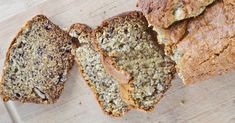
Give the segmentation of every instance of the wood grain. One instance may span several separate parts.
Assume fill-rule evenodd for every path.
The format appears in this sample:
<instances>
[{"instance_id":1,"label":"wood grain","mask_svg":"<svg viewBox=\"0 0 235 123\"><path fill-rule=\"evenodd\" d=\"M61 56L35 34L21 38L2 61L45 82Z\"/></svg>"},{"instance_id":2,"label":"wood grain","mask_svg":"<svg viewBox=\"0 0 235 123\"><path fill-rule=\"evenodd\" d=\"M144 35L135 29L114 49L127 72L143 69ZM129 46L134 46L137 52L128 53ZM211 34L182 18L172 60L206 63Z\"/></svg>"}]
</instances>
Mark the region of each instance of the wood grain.
<instances>
[{"instance_id":1,"label":"wood grain","mask_svg":"<svg viewBox=\"0 0 235 123\"><path fill-rule=\"evenodd\" d=\"M22 104L17 102L13 102L13 108L16 108L10 112L19 115L12 118L15 122L30 123L88 123L92 122L99 123L121 123L125 122L130 123L210 123L235 123L235 71L212 79L189 86L184 86L180 79L176 78L172 83L172 87L166 94L166 95L157 106L155 111L150 113L146 113L136 110L131 111L121 118L114 118L104 115L98 105L91 91L81 77L75 65L69 75L69 78L65 86L65 89L58 103L51 105ZM0 69L2 69L5 54L10 43L16 33L24 23L26 21L36 14L44 14L50 18L54 23L64 28L68 28L71 24L79 22L81 23L85 23L93 27L98 25L105 19L125 11L138 10L135 6L136 0L101 0L97 1L91 0L45 0L41 1L33 0L13 0L3 1L0 1L0 10L4 11L7 7L8 12L0 13ZM12 122L4 106L0 101L0 121L5 123Z\"/></svg>"},{"instance_id":2,"label":"wood grain","mask_svg":"<svg viewBox=\"0 0 235 123\"><path fill-rule=\"evenodd\" d=\"M10 116L5 106L3 101L1 99L0 101L0 123L13 123L13 121Z\"/></svg>"}]
</instances>

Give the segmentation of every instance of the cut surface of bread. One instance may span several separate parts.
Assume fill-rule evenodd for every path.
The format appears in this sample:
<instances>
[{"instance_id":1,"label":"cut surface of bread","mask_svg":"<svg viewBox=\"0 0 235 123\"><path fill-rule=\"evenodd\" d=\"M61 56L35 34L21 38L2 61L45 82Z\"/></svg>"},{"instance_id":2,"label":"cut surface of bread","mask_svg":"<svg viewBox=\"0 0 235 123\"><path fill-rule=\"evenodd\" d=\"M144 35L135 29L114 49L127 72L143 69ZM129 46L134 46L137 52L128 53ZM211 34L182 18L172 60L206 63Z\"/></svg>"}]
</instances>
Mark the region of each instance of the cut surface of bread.
<instances>
[{"instance_id":1,"label":"cut surface of bread","mask_svg":"<svg viewBox=\"0 0 235 123\"><path fill-rule=\"evenodd\" d=\"M168 29L159 33L159 41L162 40L168 47L171 57L176 61L177 65L176 67L180 76L183 80L185 84L188 84L207 79L213 76L222 74L235 69L235 6L235 0L219 0L206 9L204 13L197 17L174 25Z\"/></svg>"},{"instance_id":2,"label":"cut surface of bread","mask_svg":"<svg viewBox=\"0 0 235 123\"><path fill-rule=\"evenodd\" d=\"M138 0L137 6L139 6L142 10L147 19L152 26L156 27L167 28L175 22L178 21L183 20L187 18L195 17L202 13L206 7L207 6L214 2L216 0Z\"/></svg>"},{"instance_id":3,"label":"cut surface of bread","mask_svg":"<svg viewBox=\"0 0 235 123\"><path fill-rule=\"evenodd\" d=\"M76 38L79 40L80 46L76 49L75 53L75 57L82 75L85 80L86 80L88 84L92 89L103 111L107 114L116 117L122 116L131 108L122 99L120 95L119 82L112 77L112 76L107 73L106 72L100 60L100 54L93 48L92 43L92 29L86 25L82 24L75 24L71 26L69 33L71 36Z\"/></svg>"},{"instance_id":4,"label":"cut surface of bread","mask_svg":"<svg viewBox=\"0 0 235 123\"><path fill-rule=\"evenodd\" d=\"M11 100L30 103L39 103L48 104L55 103L58 99L63 89L67 74L69 70L73 64L73 55L71 54L72 44L72 39L66 32L62 31L59 27L55 25L43 15L37 15L27 22L17 35L13 40L8 50L4 66L3 71L2 79L0 85L0 92L2 96L5 101Z\"/></svg>"},{"instance_id":5,"label":"cut surface of bread","mask_svg":"<svg viewBox=\"0 0 235 123\"><path fill-rule=\"evenodd\" d=\"M158 45L155 37L152 30L148 26L147 21L141 12L134 11L132 12L127 12L106 20L94 31L95 38L94 43L95 45L103 55L103 63L107 71L113 76L122 82L121 84L122 96L125 100L127 102L137 108L147 111L153 110L154 106L161 98L171 85L171 80L173 79L175 71L174 64L168 57L164 55L164 52L162 47ZM116 69L117 71L113 70Z\"/></svg>"}]
</instances>

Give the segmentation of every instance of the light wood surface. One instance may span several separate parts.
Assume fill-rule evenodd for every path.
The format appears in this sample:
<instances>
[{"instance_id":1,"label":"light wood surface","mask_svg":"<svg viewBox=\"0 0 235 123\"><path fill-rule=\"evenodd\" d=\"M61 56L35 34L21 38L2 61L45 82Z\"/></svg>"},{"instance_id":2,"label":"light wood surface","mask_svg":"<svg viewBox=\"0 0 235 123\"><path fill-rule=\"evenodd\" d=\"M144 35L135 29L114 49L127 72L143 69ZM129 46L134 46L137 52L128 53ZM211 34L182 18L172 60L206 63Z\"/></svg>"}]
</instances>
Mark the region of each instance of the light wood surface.
<instances>
[{"instance_id":1,"label":"light wood surface","mask_svg":"<svg viewBox=\"0 0 235 123\"><path fill-rule=\"evenodd\" d=\"M0 104L0 123L12 123L13 121L10 116L7 110L3 101L1 99Z\"/></svg>"},{"instance_id":2,"label":"light wood surface","mask_svg":"<svg viewBox=\"0 0 235 123\"><path fill-rule=\"evenodd\" d=\"M235 71L222 76L216 77L212 79L189 86L184 86L180 79L176 78L172 83L172 88L170 88L166 95L157 106L155 111L150 113L146 113L136 110L131 111L121 118L114 118L104 115L98 105L91 91L80 76L76 65L75 65L69 75L68 80L65 85L65 89L58 103L51 105L22 104L17 102L9 102L4 104L0 100L0 123L9 123L13 122L22 123L99 123L181 123L235 123ZM50 18L55 23L63 28L67 28L72 24L78 22L87 24L94 27L101 23L102 20L125 11L138 10L135 6L136 0L40 0L0 0L0 53L0 75L2 72L2 68L5 57L5 54L10 43L16 33L24 23L26 21L36 14L44 14Z\"/></svg>"}]
</instances>

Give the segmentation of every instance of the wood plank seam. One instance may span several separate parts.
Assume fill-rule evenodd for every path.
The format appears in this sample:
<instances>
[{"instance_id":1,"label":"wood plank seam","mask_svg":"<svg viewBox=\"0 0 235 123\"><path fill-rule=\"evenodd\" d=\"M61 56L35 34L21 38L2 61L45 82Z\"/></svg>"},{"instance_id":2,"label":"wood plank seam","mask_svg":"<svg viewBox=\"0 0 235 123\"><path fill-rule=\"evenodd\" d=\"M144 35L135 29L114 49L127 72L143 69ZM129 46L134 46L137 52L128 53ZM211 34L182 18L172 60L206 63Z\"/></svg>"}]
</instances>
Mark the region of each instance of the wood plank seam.
<instances>
[{"instance_id":1,"label":"wood plank seam","mask_svg":"<svg viewBox=\"0 0 235 123\"><path fill-rule=\"evenodd\" d=\"M11 101L7 101L9 102L4 102L4 105L7 110L8 113L11 119L14 123L23 123L15 107L13 102Z\"/></svg>"}]
</instances>

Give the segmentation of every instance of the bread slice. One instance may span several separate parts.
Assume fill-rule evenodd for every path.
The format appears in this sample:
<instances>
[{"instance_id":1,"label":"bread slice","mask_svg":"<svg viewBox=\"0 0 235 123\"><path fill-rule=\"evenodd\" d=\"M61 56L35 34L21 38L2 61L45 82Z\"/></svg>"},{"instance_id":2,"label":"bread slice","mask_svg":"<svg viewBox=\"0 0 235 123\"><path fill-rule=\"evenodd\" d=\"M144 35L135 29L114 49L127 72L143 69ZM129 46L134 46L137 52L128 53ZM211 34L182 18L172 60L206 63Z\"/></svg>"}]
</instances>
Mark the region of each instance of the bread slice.
<instances>
[{"instance_id":1,"label":"bread slice","mask_svg":"<svg viewBox=\"0 0 235 123\"><path fill-rule=\"evenodd\" d=\"M72 67L74 59L73 55L71 54L72 44L72 39L66 32L62 31L59 27L55 25L43 15L37 15L30 20L26 24L19 32L12 42L7 53L3 71L2 79L0 85L0 92L2 96L5 101L12 100L23 102L32 103L41 103L46 104L55 103L58 99L64 87L64 84L66 80L68 71Z\"/></svg>"},{"instance_id":2,"label":"bread slice","mask_svg":"<svg viewBox=\"0 0 235 123\"><path fill-rule=\"evenodd\" d=\"M195 17L201 14L207 6L214 2L216 0L138 0L137 6L139 6L142 10L147 19L152 26L156 27L167 28L175 22L178 21L183 20L187 18Z\"/></svg>"},{"instance_id":3,"label":"bread slice","mask_svg":"<svg viewBox=\"0 0 235 123\"><path fill-rule=\"evenodd\" d=\"M103 111L107 114L116 117L123 116L126 112L130 110L130 106L129 106L124 102L120 96L120 93L118 81L108 74L106 72L100 60L100 55L93 47L91 41L92 43L92 29L86 25L82 24L75 24L73 25L72 25L69 32L71 36L76 38L79 40L80 46L76 49L75 53L75 57L77 62L79 66L80 71L83 77L87 82L88 84L92 89Z\"/></svg>"},{"instance_id":4,"label":"bread slice","mask_svg":"<svg viewBox=\"0 0 235 123\"><path fill-rule=\"evenodd\" d=\"M134 106L137 108L147 111L153 110L154 106L161 98L170 86L175 73L174 62L172 61L166 56L164 54L163 48L157 44L157 41L155 35L152 30L148 26L147 21L141 12L134 11L130 12L127 12L106 20L94 31L95 41L94 43L95 45L103 55L102 60L105 67L108 72L117 79L121 82L121 87L122 96L129 104Z\"/></svg>"},{"instance_id":5,"label":"bread slice","mask_svg":"<svg viewBox=\"0 0 235 123\"><path fill-rule=\"evenodd\" d=\"M177 69L180 76L183 80L185 84L190 84L199 81L207 79L213 76L219 75L235 69L235 8L235 4L234 0L219 0L206 9L204 13L197 17L171 26L169 29L164 30L159 32L159 41L165 43L169 50L170 54L177 64Z\"/></svg>"}]
</instances>

